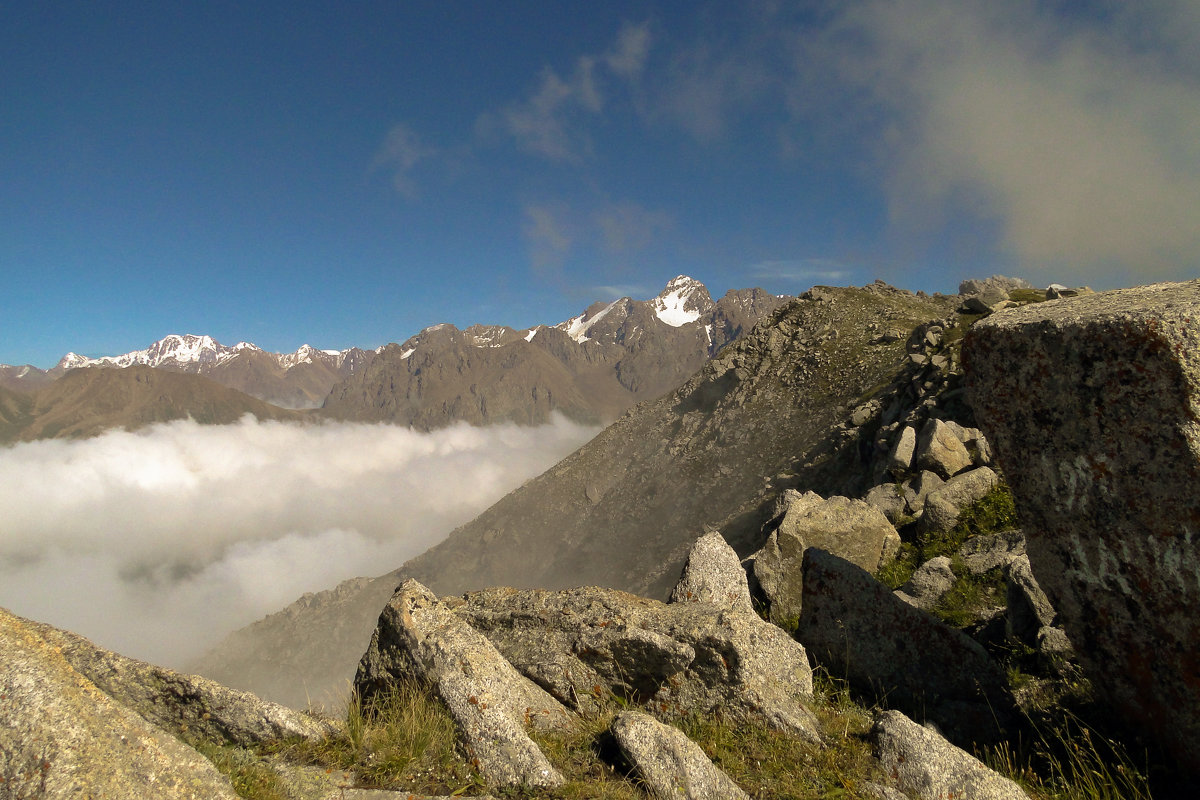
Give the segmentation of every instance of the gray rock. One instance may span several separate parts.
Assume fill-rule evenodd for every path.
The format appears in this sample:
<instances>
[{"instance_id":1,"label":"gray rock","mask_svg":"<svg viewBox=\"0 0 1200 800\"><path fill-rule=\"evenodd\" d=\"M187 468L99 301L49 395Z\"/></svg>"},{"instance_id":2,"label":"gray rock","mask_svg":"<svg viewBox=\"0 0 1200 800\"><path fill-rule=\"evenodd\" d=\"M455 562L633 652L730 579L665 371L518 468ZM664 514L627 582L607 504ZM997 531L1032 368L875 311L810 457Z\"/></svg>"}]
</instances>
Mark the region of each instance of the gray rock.
<instances>
[{"instance_id":1,"label":"gray rock","mask_svg":"<svg viewBox=\"0 0 1200 800\"><path fill-rule=\"evenodd\" d=\"M984 497L1001 482L998 476L990 467L980 467L956 476L927 496L920 520L920 527L922 531L944 532L954 528L963 510Z\"/></svg>"},{"instance_id":2,"label":"gray rock","mask_svg":"<svg viewBox=\"0 0 1200 800\"><path fill-rule=\"evenodd\" d=\"M1039 630L1054 623L1055 611L1046 595L1039 586L1032 572L1028 556L1019 556L1009 565L1007 587L1007 610L1006 629L1009 636L1019 639L1032 647L1036 644Z\"/></svg>"},{"instance_id":3,"label":"gray rock","mask_svg":"<svg viewBox=\"0 0 1200 800\"><path fill-rule=\"evenodd\" d=\"M975 536L967 539L959 549L958 554L969 572L973 575L980 575L994 569L1006 567L1016 558L1025 554L1025 536L1018 528L1012 530Z\"/></svg>"},{"instance_id":4,"label":"gray rock","mask_svg":"<svg viewBox=\"0 0 1200 800\"><path fill-rule=\"evenodd\" d=\"M681 798L688 800L735 800L750 797L707 758L703 750L681 731L642 713L626 711L616 716L610 729L618 745L651 795L662 800Z\"/></svg>"},{"instance_id":5,"label":"gray rock","mask_svg":"<svg viewBox=\"0 0 1200 800\"><path fill-rule=\"evenodd\" d=\"M873 487L863 498L865 502L879 509L894 527L905 515L908 508L902 490L893 483L884 483Z\"/></svg>"},{"instance_id":6,"label":"gray rock","mask_svg":"<svg viewBox=\"0 0 1200 800\"><path fill-rule=\"evenodd\" d=\"M720 533L714 531L703 536L693 544L679 582L673 590L670 598L671 602L704 602L733 607L749 612L753 612L746 574L735 551L728 544Z\"/></svg>"},{"instance_id":7,"label":"gray rock","mask_svg":"<svg viewBox=\"0 0 1200 800\"><path fill-rule=\"evenodd\" d=\"M976 323L965 344L970 402L994 446L1022 513L1032 570L1054 606L1084 668L1102 697L1131 723L1164 744L1192 775L1200 775L1200 682L1195 680L1195 654L1200 648L1200 536L1200 499L1194 490L1200 480L1200 349L1196 347L1200 302L1200 280L1099 293L1027 306Z\"/></svg>"},{"instance_id":8,"label":"gray rock","mask_svg":"<svg viewBox=\"0 0 1200 800\"><path fill-rule=\"evenodd\" d=\"M363 655L355 681L355 691L366 704L396 681L415 678L431 686L453 717L464 745L483 775L495 785L559 786L564 779L525 732L528 725L542 730L563 728L571 722L568 712L556 700L514 669L485 637L472 628L417 581L405 580L383 611L367 652Z\"/></svg>"},{"instance_id":9,"label":"gray rock","mask_svg":"<svg viewBox=\"0 0 1200 800\"><path fill-rule=\"evenodd\" d=\"M878 569L886 554L895 552L899 547L899 535L883 513L876 508L862 501L836 496L824 499L812 491L803 494L789 506L777 530L780 540L785 536L797 536L807 547L817 547L836 554L872 572Z\"/></svg>"},{"instance_id":10,"label":"gray rock","mask_svg":"<svg viewBox=\"0 0 1200 800\"><path fill-rule=\"evenodd\" d=\"M902 488L909 514L917 516L923 512L924 506L929 494L944 485L945 481L939 475L927 470L922 470L902 484Z\"/></svg>"},{"instance_id":11,"label":"gray rock","mask_svg":"<svg viewBox=\"0 0 1200 800\"><path fill-rule=\"evenodd\" d=\"M920 566L906 583L896 591L896 595L909 604L924 610L929 610L949 591L957 578L951 568L951 560L944 555L929 560Z\"/></svg>"},{"instance_id":12,"label":"gray rock","mask_svg":"<svg viewBox=\"0 0 1200 800\"><path fill-rule=\"evenodd\" d=\"M234 690L203 677L184 674L126 657L100 647L73 633L37 623L27 624L45 640L52 643L74 668L117 702L135 711L149 722L169 732L186 737L246 746L275 739L295 737L316 741L327 737L339 728L332 722L263 700L250 693Z\"/></svg>"},{"instance_id":13,"label":"gray rock","mask_svg":"<svg viewBox=\"0 0 1200 800\"><path fill-rule=\"evenodd\" d=\"M863 689L886 697L889 704L935 722L955 741L969 741L995 733L997 721L1004 722L1014 707L1003 673L976 641L894 596L888 588L852 563L811 547L804 556L804 592L797 636L819 664Z\"/></svg>"},{"instance_id":14,"label":"gray rock","mask_svg":"<svg viewBox=\"0 0 1200 800\"><path fill-rule=\"evenodd\" d=\"M665 604L614 590L589 587L558 592L496 588L467 594L455 613L486 636L510 663L567 705L581 709L593 708L594 698L611 694L653 707L658 713L721 713L756 720L811 740L819 740L815 719L807 707L812 695L812 674L804 648L781 629L748 611L701 602Z\"/></svg>"},{"instance_id":15,"label":"gray rock","mask_svg":"<svg viewBox=\"0 0 1200 800\"><path fill-rule=\"evenodd\" d=\"M946 422L931 417L922 427L918 440L915 457L915 463L918 468L930 470L947 479L969 468L972 464L971 455L962 442Z\"/></svg>"},{"instance_id":16,"label":"gray rock","mask_svg":"<svg viewBox=\"0 0 1200 800\"><path fill-rule=\"evenodd\" d=\"M790 502L778 526L762 549L753 555L753 571L758 584L769 603L768 616L772 621L785 626L794 622L800 611L802 596L802 558L806 547L815 546L846 558L872 572L897 552L900 545L899 535L883 513L871 503L836 496L825 500L813 492L788 492Z\"/></svg>"},{"instance_id":17,"label":"gray rock","mask_svg":"<svg viewBox=\"0 0 1200 800\"><path fill-rule=\"evenodd\" d=\"M0 608L0 717L0 792L4 797L55 798L109 797L120 798L169 798L237 800L231 785L205 757L112 699L70 665L53 641L49 641L25 621Z\"/></svg>"},{"instance_id":18,"label":"gray rock","mask_svg":"<svg viewBox=\"0 0 1200 800\"><path fill-rule=\"evenodd\" d=\"M1073 674L1077 671L1073 663L1076 657L1074 648L1064 631L1060 628L1047 626L1038 631L1036 643L1039 664L1048 671L1061 677L1066 677Z\"/></svg>"},{"instance_id":19,"label":"gray rock","mask_svg":"<svg viewBox=\"0 0 1200 800\"><path fill-rule=\"evenodd\" d=\"M915 454L917 436L915 428L911 426L904 426L901 431L889 455L887 466L892 473L897 475L907 473L912 467Z\"/></svg>"},{"instance_id":20,"label":"gray rock","mask_svg":"<svg viewBox=\"0 0 1200 800\"><path fill-rule=\"evenodd\" d=\"M876 800L909 800L906 796L895 789L875 782L868 781L860 784L859 789L864 796Z\"/></svg>"},{"instance_id":21,"label":"gray rock","mask_svg":"<svg viewBox=\"0 0 1200 800\"><path fill-rule=\"evenodd\" d=\"M1021 289L1030 289L1034 287L1027 280L1000 275L994 275L984 279L969 279L960 283L959 294L964 295L973 295L982 294L991 290L1003 291L1006 297L1014 291Z\"/></svg>"},{"instance_id":22,"label":"gray rock","mask_svg":"<svg viewBox=\"0 0 1200 800\"><path fill-rule=\"evenodd\" d=\"M875 754L885 771L901 790L924 800L950 800L954 798L969 798L973 800L1030 800L1016 784L1000 775L935 732L914 722L898 711L885 711L877 718L870 734Z\"/></svg>"}]
</instances>

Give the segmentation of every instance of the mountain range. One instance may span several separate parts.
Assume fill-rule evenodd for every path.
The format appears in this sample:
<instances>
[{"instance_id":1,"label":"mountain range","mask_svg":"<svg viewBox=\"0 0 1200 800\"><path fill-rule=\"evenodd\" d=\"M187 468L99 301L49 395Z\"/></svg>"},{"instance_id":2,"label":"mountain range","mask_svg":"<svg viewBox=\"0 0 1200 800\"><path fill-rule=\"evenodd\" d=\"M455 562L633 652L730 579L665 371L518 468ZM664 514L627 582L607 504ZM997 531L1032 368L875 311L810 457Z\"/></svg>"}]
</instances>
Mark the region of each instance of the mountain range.
<instances>
[{"instance_id":1,"label":"mountain range","mask_svg":"<svg viewBox=\"0 0 1200 800\"><path fill-rule=\"evenodd\" d=\"M462 331L450 324L432 325L404 342L375 349L320 350L306 344L291 354L270 353L246 341L227 347L208 336L172 334L139 351L94 359L68 352L53 369L0 365L0 442L59 436L81 436L109 427L131 427L178 418L222 420L247 413L279 419L278 410L307 410L306 418L395 423L427 431L461 421L479 425L509 421L532 425L547 421L554 411L587 424L612 420L634 404L673 389L715 353L786 301L761 289L732 290L715 303L702 283L680 275L652 300L621 299L593 304L578 316L554 325L540 325L521 331L502 326L474 325ZM126 416L112 406L112 396L136 397L146 388L143 370L175 374L172 392L132 404ZM52 408L72 407L69 423L39 420ZM213 384L235 392L220 397L221 414L213 413ZM103 380L76 377L99 371L110 372ZM89 406L101 409L94 420L86 419Z\"/></svg>"},{"instance_id":2,"label":"mountain range","mask_svg":"<svg viewBox=\"0 0 1200 800\"><path fill-rule=\"evenodd\" d=\"M383 605L403 578L416 578L440 596L487 586L558 588L583 585L605 586L663 598L678 576L691 543L707 529L718 529L743 556L760 546L760 530L782 490L801 486L826 494L858 495L864 487L863 448L873 455L873 442L861 442L844 425L853 410L912 381L906 343L918 325L953 316L961 297L920 296L879 284L861 288L816 288L765 317L753 330L719 352L678 388L636 405L584 446L540 476L529 481L425 553L383 576L350 580L329 591L306 596L285 609L231 635L193 667L202 674L286 703L302 705L344 685ZM602 306L580 321L599 337Z\"/></svg>"}]
</instances>

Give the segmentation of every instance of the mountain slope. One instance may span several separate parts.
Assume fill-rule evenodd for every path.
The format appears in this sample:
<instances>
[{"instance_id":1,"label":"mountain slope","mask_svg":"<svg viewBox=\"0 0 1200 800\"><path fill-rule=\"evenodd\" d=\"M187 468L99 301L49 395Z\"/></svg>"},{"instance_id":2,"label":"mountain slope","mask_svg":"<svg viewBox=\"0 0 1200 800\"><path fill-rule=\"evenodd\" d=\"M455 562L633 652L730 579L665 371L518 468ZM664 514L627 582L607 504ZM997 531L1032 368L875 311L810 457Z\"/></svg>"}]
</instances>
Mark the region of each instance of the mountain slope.
<instances>
[{"instance_id":1,"label":"mountain slope","mask_svg":"<svg viewBox=\"0 0 1200 800\"><path fill-rule=\"evenodd\" d=\"M578 316L554 326L540 326L521 332L502 326L473 326L463 331L446 324L430 327L400 345L389 345L368 365L334 387L322 410L337 419L396 423L427 431L460 420L479 425L513 421L528 425L546 422L555 410L577 421L592 423L613 419L638 402L674 389L715 353L785 301L760 289L731 291L714 304L703 284L679 275L653 300L638 301L627 298L594 304Z\"/></svg>"},{"instance_id":2,"label":"mountain slope","mask_svg":"<svg viewBox=\"0 0 1200 800\"><path fill-rule=\"evenodd\" d=\"M316 594L229 637L196 666L204 674L294 704L343 683L364 647L378 612L402 577L416 577L440 595L493 585L560 587L595 584L656 596L664 596L677 577L690 543L709 526L718 526L744 552L756 547L764 504L785 486L852 492L865 487L845 486L847 480L861 480L857 441L841 435L837 426L866 395L887 385L905 368L905 336L919 323L951 315L959 298L922 298L881 285L860 289L816 289L782 309L725 350L676 391L636 407L571 456L506 497L432 549L383 577L347 583L330 592Z\"/></svg>"},{"instance_id":3,"label":"mountain slope","mask_svg":"<svg viewBox=\"0 0 1200 800\"><path fill-rule=\"evenodd\" d=\"M0 442L25 441L43 438L92 436L111 428L133 429L154 423L189 418L205 424L231 424L249 412L260 419L295 420L305 418L302 413L283 410L202 377L137 365L123 369L91 368L71 370L57 381L30 394L0 393Z\"/></svg>"}]
</instances>

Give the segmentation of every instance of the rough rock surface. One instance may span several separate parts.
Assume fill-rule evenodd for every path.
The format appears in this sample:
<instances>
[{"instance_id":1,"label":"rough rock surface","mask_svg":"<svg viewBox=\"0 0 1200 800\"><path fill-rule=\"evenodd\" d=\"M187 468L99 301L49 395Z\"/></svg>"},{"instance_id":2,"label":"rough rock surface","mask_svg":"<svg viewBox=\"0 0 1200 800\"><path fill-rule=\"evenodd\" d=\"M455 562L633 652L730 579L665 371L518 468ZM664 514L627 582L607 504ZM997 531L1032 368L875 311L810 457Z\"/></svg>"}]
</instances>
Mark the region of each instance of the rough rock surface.
<instances>
[{"instance_id":1,"label":"rough rock surface","mask_svg":"<svg viewBox=\"0 0 1200 800\"><path fill-rule=\"evenodd\" d=\"M29 627L58 650L74 668L117 702L135 711L149 722L165 730L196 738L246 746L277 738L296 737L317 740L333 733L338 727L331 722L261 699L250 693L233 690L200 676L179 673L109 651L76 634L39 623L28 623Z\"/></svg>"},{"instance_id":2,"label":"rough rock surface","mask_svg":"<svg viewBox=\"0 0 1200 800\"><path fill-rule=\"evenodd\" d=\"M943 485L929 494L925 501L920 525L924 531L948 531L956 524L963 509L981 499L1001 482L998 476L990 467L980 467L952 478Z\"/></svg>"},{"instance_id":3,"label":"rough rock surface","mask_svg":"<svg viewBox=\"0 0 1200 800\"><path fill-rule=\"evenodd\" d=\"M589 587L558 592L496 588L466 594L456 613L486 636L516 668L570 707L587 709L596 695L615 694L638 703L649 703L662 713L708 713L720 710L727 714L752 718L811 740L819 740L815 719L807 707L812 695L812 674L804 648L780 629L750 612L703 602L663 603L613 590Z\"/></svg>"},{"instance_id":4,"label":"rough rock surface","mask_svg":"<svg viewBox=\"0 0 1200 800\"><path fill-rule=\"evenodd\" d=\"M689 553L682 576L671 594L671 602L703 602L735 608L747 612L753 612L746 573L736 554L719 532L710 532L696 541Z\"/></svg>"},{"instance_id":5,"label":"rough rock surface","mask_svg":"<svg viewBox=\"0 0 1200 800\"><path fill-rule=\"evenodd\" d=\"M1200 280L1077 296L1000 313L974 325L963 348L969 374L969 395L1021 509L1030 562L1095 686L1128 720L1157 738L1194 774L1200 774L1200 562L1200 497L1196 492L1200 470Z\"/></svg>"},{"instance_id":6,"label":"rough rock surface","mask_svg":"<svg viewBox=\"0 0 1200 800\"><path fill-rule=\"evenodd\" d=\"M962 742L988 738L995 733L996 720L1003 721L1014 707L1001 670L976 641L905 602L856 565L812 547L804 556L804 598L796 636L823 667L865 689L887 697L888 703L936 723L954 741Z\"/></svg>"},{"instance_id":7,"label":"rough rock surface","mask_svg":"<svg viewBox=\"0 0 1200 800\"><path fill-rule=\"evenodd\" d=\"M707 758L701 747L692 741L681 731L642 713L625 711L615 718L610 729L618 745L650 793L661 800L737 800L750 797Z\"/></svg>"},{"instance_id":8,"label":"rough rock surface","mask_svg":"<svg viewBox=\"0 0 1200 800\"><path fill-rule=\"evenodd\" d=\"M922 428L918 440L915 457L918 468L930 470L947 479L970 467L972 463L971 455L954 430L945 421L931 417Z\"/></svg>"},{"instance_id":9,"label":"rough rock surface","mask_svg":"<svg viewBox=\"0 0 1200 800\"><path fill-rule=\"evenodd\" d=\"M1029 800L1028 795L1014 783L990 769L977 759L945 740L942 736L914 722L898 711L885 711L877 719L870 734L876 757L901 790L924 800L957 800L961 798L973 800Z\"/></svg>"},{"instance_id":10,"label":"rough rock surface","mask_svg":"<svg viewBox=\"0 0 1200 800\"><path fill-rule=\"evenodd\" d=\"M895 592L896 596L913 606L928 611L947 593L954 583L956 578L951 568L951 560L945 556L938 556L924 563L915 571L909 580Z\"/></svg>"},{"instance_id":11,"label":"rough rock surface","mask_svg":"<svg viewBox=\"0 0 1200 800\"><path fill-rule=\"evenodd\" d=\"M1016 558L1025 554L1025 535L1018 529L989 534L978 535L967 539L959 549L958 554L969 572L974 575L979 575L994 569L1006 567Z\"/></svg>"},{"instance_id":12,"label":"rough rock surface","mask_svg":"<svg viewBox=\"0 0 1200 800\"><path fill-rule=\"evenodd\" d=\"M237 797L227 780L203 756L112 699L71 666L53 643L20 618L0 609L0 721L0 776L6 780L0 789L5 797L81 798L86 797L222 799L233 800Z\"/></svg>"},{"instance_id":13,"label":"rough rock surface","mask_svg":"<svg viewBox=\"0 0 1200 800\"><path fill-rule=\"evenodd\" d=\"M1008 566L1006 628L1009 636L1017 638L1031 646L1036 645L1038 633L1043 627L1050 626L1054 621L1056 614L1048 598L1038 584L1032 572L1028 556L1019 556Z\"/></svg>"},{"instance_id":14,"label":"rough rock surface","mask_svg":"<svg viewBox=\"0 0 1200 800\"><path fill-rule=\"evenodd\" d=\"M475 631L416 580L405 581L380 615L379 625L362 660L354 683L358 696L366 703L396 681L415 678L431 685L455 721L464 744L483 775L498 785L558 786L564 780L526 733L526 725L549 730L569 725L569 714L558 702L515 670L482 635Z\"/></svg>"}]
</instances>

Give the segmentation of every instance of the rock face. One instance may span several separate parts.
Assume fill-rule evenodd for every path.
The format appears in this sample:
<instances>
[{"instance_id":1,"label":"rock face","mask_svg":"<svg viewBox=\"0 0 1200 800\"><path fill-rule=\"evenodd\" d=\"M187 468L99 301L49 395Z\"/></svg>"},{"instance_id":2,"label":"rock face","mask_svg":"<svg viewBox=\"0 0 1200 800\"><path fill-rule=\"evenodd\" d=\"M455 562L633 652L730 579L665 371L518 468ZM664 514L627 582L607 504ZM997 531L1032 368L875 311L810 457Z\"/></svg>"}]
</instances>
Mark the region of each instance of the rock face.
<instances>
[{"instance_id":1,"label":"rock face","mask_svg":"<svg viewBox=\"0 0 1200 800\"><path fill-rule=\"evenodd\" d=\"M951 744L935 732L917 724L898 711L885 711L876 721L871 733L875 755L900 789L924 800L954 800L959 797L974 800L1029 800L1028 795L1011 781L1001 776L967 753Z\"/></svg>"},{"instance_id":2,"label":"rock face","mask_svg":"<svg viewBox=\"0 0 1200 800\"><path fill-rule=\"evenodd\" d=\"M980 644L899 598L858 566L812 547L804 556L803 604L796 635L822 666L868 691L887 697L889 703L921 718L935 721L947 736L956 742L986 739L1014 708L1002 673Z\"/></svg>"},{"instance_id":3,"label":"rock face","mask_svg":"<svg viewBox=\"0 0 1200 800\"><path fill-rule=\"evenodd\" d=\"M498 785L559 786L564 780L526 733L526 726L548 729L563 728L570 722L566 710L543 690L518 673L491 644L415 580L407 580L381 613L378 627L362 660L354 683L357 695L366 705L397 680L415 679L431 686L452 715L467 750L484 776Z\"/></svg>"},{"instance_id":4,"label":"rock face","mask_svg":"<svg viewBox=\"0 0 1200 800\"><path fill-rule=\"evenodd\" d=\"M232 787L206 758L106 695L73 667L55 645L23 620L0 609L0 707L0 778L5 779L0 791L4 797L77 798L81 797L237 799Z\"/></svg>"},{"instance_id":5,"label":"rock face","mask_svg":"<svg viewBox=\"0 0 1200 800\"><path fill-rule=\"evenodd\" d=\"M662 723L648 715L635 712L623 712L616 717L610 729L617 743L650 793L661 800L739 800L750 797L709 760L701 748L678 729Z\"/></svg>"},{"instance_id":6,"label":"rock face","mask_svg":"<svg viewBox=\"0 0 1200 800\"><path fill-rule=\"evenodd\" d=\"M1200 467L1200 280L1085 295L1000 313L975 325L964 346L971 402L1007 476L1021 511L1033 573L1050 599L1094 684L1130 721L1158 738L1194 774L1200 774L1200 591L1200 497L1196 492Z\"/></svg>"}]
</instances>

